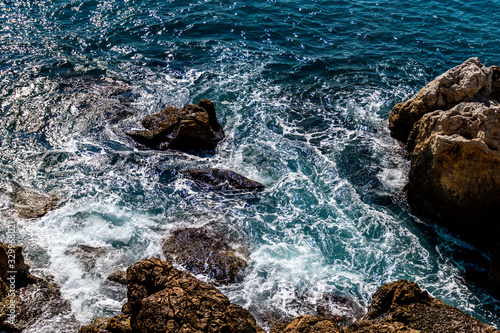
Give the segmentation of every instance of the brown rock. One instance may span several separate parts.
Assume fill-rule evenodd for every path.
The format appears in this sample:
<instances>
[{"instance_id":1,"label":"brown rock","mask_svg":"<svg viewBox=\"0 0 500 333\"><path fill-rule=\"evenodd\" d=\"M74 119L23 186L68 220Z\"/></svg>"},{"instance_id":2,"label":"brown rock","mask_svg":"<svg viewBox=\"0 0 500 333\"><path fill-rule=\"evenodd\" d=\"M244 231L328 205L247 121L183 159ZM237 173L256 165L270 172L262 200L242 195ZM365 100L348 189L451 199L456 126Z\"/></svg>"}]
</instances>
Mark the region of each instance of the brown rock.
<instances>
[{"instance_id":1,"label":"brown rock","mask_svg":"<svg viewBox=\"0 0 500 333\"><path fill-rule=\"evenodd\" d=\"M478 58L470 58L462 64L449 70L445 73L439 76L418 92L416 96L402 103L397 104L394 108L389 120L389 126L392 136L405 144L414 124L426 113L438 110L446 110L461 102L471 101L476 98L480 98L490 95L492 87L492 70L481 64Z\"/></svg>"},{"instance_id":2,"label":"brown rock","mask_svg":"<svg viewBox=\"0 0 500 333\"><path fill-rule=\"evenodd\" d=\"M500 234L500 225L497 214L500 203L500 104L494 100L486 104L475 102L461 103L447 111L435 111L427 114L415 124L409 142L413 145L411 165L408 184L406 188L410 204L416 208L439 217L443 221L448 222L449 227L477 244L490 246L495 244ZM474 230L470 231L470 222L474 222Z\"/></svg>"},{"instance_id":3,"label":"brown rock","mask_svg":"<svg viewBox=\"0 0 500 333\"><path fill-rule=\"evenodd\" d=\"M162 249L167 260L175 263L183 267L193 274L202 274L207 276L217 284L226 284L235 282L238 273L247 266L247 261L244 259L247 255L242 248L233 249L223 235L206 229L201 229L188 228L174 230L171 236L165 240Z\"/></svg>"},{"instance_id":4,"label":"brown rock","mask_svg":"<svg viewBox=\"0 0 500 333\"><path fill-rule=\"evenodd\" d=\"M202 187L207 187L212 190L214 189L223 190L261 190L266 187L262 184L252 180L232 171L228 170L213 168L208 169L190 169L182 171L182 174L193 180Z\"/></svg>"},{"instance_id":5,"label":"brown rock","mask_svg":"<svg viewBox=\"0 0 500 333\"><path fill-rule=\"evenodd\" d=\"M108 281L114 282L119 284L126 285L127 283L127 276L126 271L122 271L120 270L110 274L106 279Z\"/></svg>"},{"instance_id":6,"label":"brown rock","mask_svg":"<svg viewBox=\"0 0 500 333\"><path fill-rule=\"evenodd\" d=\"M237 305L233 304L215 288L199 281L186 272L179 271L168 263L154 258L140 261L127 269L128 281L128 302L131 314L131 323L134 330L141 333L146 332L150 333L155 332L186 332L229 333L244 332L265 332L257 326L253 317L244 309Z\"/></svg>"},{"instance_id":7,"label":"brown rock","mask_svg":"<svg viewBox=\"0 0 500 333\"><path fill-rule=\"evenodd\" d=\"M162 150L173 149L187 152L194 151L214 150L218 142L224 138L225 136L222 126L218 123L213 102L203 98L198 105L186 105L181 110L172 106L168 106L159 113L148 116L142 120L142 124L147 130L128 131L124 132L138 142L150 148Z\"/></svg>"},{"instance_id":8,"label":"brown rock","mask_svg":"<svg viewBox=\"0 0 500 333\"><path fill-rule=\"evenodd\" d=\"M300 316L287 323L281 323L276 325L271 328L270 333L340 333L341 331L339 327L335 322L330 319L326 317L318 316Z\"/></svg>"}]
</instances>

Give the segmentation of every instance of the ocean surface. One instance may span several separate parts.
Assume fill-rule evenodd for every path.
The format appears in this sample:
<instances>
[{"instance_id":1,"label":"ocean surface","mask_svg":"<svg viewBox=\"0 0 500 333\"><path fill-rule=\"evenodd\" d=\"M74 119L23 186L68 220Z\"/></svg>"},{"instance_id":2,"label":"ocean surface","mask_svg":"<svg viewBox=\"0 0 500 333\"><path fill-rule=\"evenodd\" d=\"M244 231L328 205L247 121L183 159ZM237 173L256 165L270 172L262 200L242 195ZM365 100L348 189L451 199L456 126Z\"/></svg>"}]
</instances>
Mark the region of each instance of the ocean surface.
<instances>
[{"instance_id":1,"label":"ocean surface","mask_svg":"<svg viewBox=\"0 0 500 333\"><path fill-rule=\"evenodd\" d=\"M410 97L436 76L476 55L487 66L500 65L500 23L496 14L500 1L386 1L332 1L314 0L252 1L44 0L0 1L0 181L59 195L62 204L40 219L17 219L17 240L36 275L52 275L73 307L73 315L42 319L27 332L74 332L75 324L88 324L93 317L117 315L126 299L125 290L103 283L108 275L145 257L163 257L160 246L171 230L181 227L208 227L220 230L249 249L249 264L236 284L219 288L232 300L258 315L268 311L291 316L302 314L328 291L351 298L366 310L372 295L381 284L403 278L416 281L431 294L490 325L500 327L500 303L468 279L468 271L485 272L489 257L438 226L411 215L400 192L406 182L409 163L397 142L388 135L387 120L394 104ZM173 151L144 150L123 134L126 129L140 128L140 119L169 105L181 106L205 98L212 100L227 136L214 153L197 156ZM200 191L177 173L185 168L224 167L266 184L267 188L261 193L229 193ZM9 222L0 224L2 238Z\"/></svg>"}]
</instances>

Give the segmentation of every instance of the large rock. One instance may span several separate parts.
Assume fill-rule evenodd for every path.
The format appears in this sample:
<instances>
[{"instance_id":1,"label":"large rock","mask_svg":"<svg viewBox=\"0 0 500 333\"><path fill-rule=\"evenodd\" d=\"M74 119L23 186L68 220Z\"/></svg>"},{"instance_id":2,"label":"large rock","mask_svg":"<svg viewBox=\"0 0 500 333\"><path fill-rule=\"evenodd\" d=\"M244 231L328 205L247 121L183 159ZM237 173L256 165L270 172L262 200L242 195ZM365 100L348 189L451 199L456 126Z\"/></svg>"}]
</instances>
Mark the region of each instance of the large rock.
<instances>
[{"instance_id":1,"label":"large rock","mask_svg":"<svg viewBox=\"0 0 500 333\"><path fill-rule=\"evenodd\" d=\"M290 322L277 324L271 328L270 333L340 333L341 331L338 325L333 321L327 317L307 315L303 315L294 319Z\"/></svg>"},{"instance_id":2,"label":"large rock","mask_svg":"<svg viewBox=\"0 0 500 333\"><path fill-rule=\"evenodd\" d=\"M124 132L138 142L149 148L162 150L173 149L188 152L192 151L196 152L209 150L214 150L218 142L223 139L225 135L222 127L217 120L214 103L206 99L202 99L198 105L187 105L180 109L170 106L166 107L159 113L147 116L142 120L142 124L146 130L131 130Z\"/></svg>"},{"instance_id":3,"label":"large rock","mask_svg":"<svg viewBox=\"0 0 500 333\"><path fill-rule=\"evenodd\" d=\"M489 244L489 248L496 243L500 234L500 220L498 216L498 207L500 207L500 103L492 100L487 103L473 102L460 103L448 111L436 111L426 114L414 125L409 142L413 145L409 181L406 189L410 203L418 209L432 213L447 223L451 228L477 244Z\"/></svg>"},{"instance_id":4,"label":"large rock","mask_svg":"<svg viewBox=\"0 0 500 333\"><path fill-rule=\"evenodd\" d=\"M238 273L247 266L247 255L241 247L236 248L232 248L227 240L221 234L201 228L197 229L193 228L179 229L172 232L171 236L165 240L162 248L167 261L173 262L183 267L193 274L202 274L207 276L216 284L226 284L235 282Z\"/></svg>"},{"instance_id":5,"label":"large rock","mask_svg":"<svg viewBox=\"0 0 500 333\"><path fill-rule=\"evenodd\" d=\"M127 269L128 287L128 302L124 305L122 314L104 322L102 320L92 326L85 326L80 329L79 333L95 333L99 332L126 333L132 332L143 333L265 333L262 329L257 326L254 318L245 309L232 303L214 287L208 285L198 280L186 272L177 270L169 263L154 258L142 260Z\"/></svg>"},{"instance_id":6,"label":"large rock","mask_svg":"<svg viewBox=\"0 0 500 333\"><path fill-rule=\"evenodd\" d=\"M389 119L389 127L393 137L406 144L406 142L414 124L426 113L438 110L446 110L461 102L471 101L475 99L480 99L491 94L493 74L492 69L488 68L481 64L478 58L470 58L462 64L454 68L439 76L418 92L416 96L402 103L395 105L392 113Z\"/></svg>"},{"instance_id":7,"label":"large rock","mask_svg":"<svg viewBox=\"0 0 500 333\"><path fill-rule=\"evenodd\" d=\"M232 171L228 170L213 168L208 169L189 169L182 171L182 174L194 181L202 188L207 188L210 190L245 190L250 191L257 190L261 190L265 188L263 184L252 180Z\"/></svg>"}]
</instances>

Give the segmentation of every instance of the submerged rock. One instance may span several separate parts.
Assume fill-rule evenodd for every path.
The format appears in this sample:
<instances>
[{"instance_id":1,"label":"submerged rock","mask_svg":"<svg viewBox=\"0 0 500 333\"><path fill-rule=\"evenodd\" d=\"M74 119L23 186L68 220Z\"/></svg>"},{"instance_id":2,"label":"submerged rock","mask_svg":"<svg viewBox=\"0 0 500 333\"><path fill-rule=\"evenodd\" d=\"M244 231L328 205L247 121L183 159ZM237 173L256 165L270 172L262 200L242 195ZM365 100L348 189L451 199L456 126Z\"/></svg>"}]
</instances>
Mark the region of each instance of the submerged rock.
<instances>
[{"instance_id":1,"label":"submerged rock","mask_svg":"<svg viewBox=\"0 0 500 333\"><path fill-rule=\"evenodd\" d=\"M209 150L214 150L218 142L223 139L225 135L222 127L217 120L214 103L206 99L202 99L197 105L186 105L180 109L170 106L166 107L159 113L147 116L142 120L142 124L146 130L130 130L125 133L141 144L152 149L164 150L169 149L173 149L188 152L192 151L196 152Z\"/></svg>"},{"instance_id":2,"label":"submerged rock","mask_svg":"<svg viewBox=\"0 0 500 333\"><path fill-rule=\"evenodd\" d=\"M175 333L179 332L202 333L265 333L262 329L257 326L254 318L244 309L238 305L233 304L215 288L196 279L188 273L175 269L172 264L153 258L142 260L127 269L128 285L128 301L124 306L121 315L107 320L105 324L101 322L93 327L85 326L80 329L79 333L95 333L99 332L122 333L128 332L147 333Z\"/></svg>"},{"instance_id":3,"label":"submerged rock","mask_svg":"<svg viewBox=\"0 0 500 333\"><path fill-rule=\"evenodd\" d=\"M22 254L22 248L17 246L12 246L8 244L0 244L0 271L2 275L0 282L0 330L4 330L8 332L17 332L36 324L42 318L46 319L55 317L62 314L70 314L71 310L70 303L62 298L59 287L49 278L43 279L31 275L29 271L29 266L24 263L24 258ZM11 265L9 259L15 260L15 264ZM8 257L8 255L15 256L15 259Z\"/></svg>"},{"instance_id":4,"label":"submerged rock","mask_svg":"<svg viewBox=\"0 0 500 333\"><path fill-rule=\"evenodd\" d=\"M222 169L212 168L210 169L190 169L182 171L182 174L194 181L202 187L208 187L209 189L224 190L261 190L266 187L262 184L252 180L232 171Z\"/></svg>"},{"instance_id":5,"label":"submerged rock","mask_svg":"<svg viewBox=\"0 0 500 333\"><path fill-rule=\"evenodd\" d=\"M175 263L183 267L193 274L202 274L207 276L217 284L226 284L235 282L238 273L247 266L247 255L241 247L237 248L232 248L224 236L218 233L204 229L187 228L173 231L171 236L164 241L162 249L167 260Z\"/></svg>"},{"instance_id":6,"label":"submerged rock","mask_svg":"<svg viewBox=\"0 0 500 333\"><path fill-rule=\"evenodd\" d=\"M59 198L53 194L46 194L30 189L26 189L14 182L9 183L11 184L5 184L0 187L0 213L7 214L14 214L22 218L28 218L26 219L42 217L50 211L56 208L59 204Z\"/></svg>"}]
</instances>

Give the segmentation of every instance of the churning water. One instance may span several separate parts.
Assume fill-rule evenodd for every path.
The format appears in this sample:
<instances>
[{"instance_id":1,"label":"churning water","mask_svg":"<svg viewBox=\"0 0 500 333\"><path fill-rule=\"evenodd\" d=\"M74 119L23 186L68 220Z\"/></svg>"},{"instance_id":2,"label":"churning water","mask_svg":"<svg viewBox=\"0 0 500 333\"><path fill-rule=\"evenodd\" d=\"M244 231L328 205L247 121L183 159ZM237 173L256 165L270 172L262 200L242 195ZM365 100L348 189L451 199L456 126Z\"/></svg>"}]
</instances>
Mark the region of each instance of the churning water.
<instances>
[{"instance_id":1,"label":"churning water","mask_svg":"<svg viewBox=\"0 0 500 333\"><path fill-rule=\"evenodd\" d=\"M486 65L500 64L500 23L494 16L499 1L323 1L234 1L66 0L0 0L0 179L4 184L13 181L25 187L58 194L63 204L42 218L17 221L17 238L37 275L54 275L80 324L87 324L95 315L108 316L119 313L126 296L124 291L104 285L105 276L144 257L161 256L161 241L177 226L208 226L224 231L250 251L250 263L238 283L221 289L230 299L257 314L267 310L295 316L328 291L352 298L365 308L379 285L401 278L414 280L433 295L490 325L500 326L500 302L463 278L470 267L484 271L488 257L440 228L412 216L398 195L405 183L409 164L396 141L389 137L386 121L394 104L410 97L435 76L475 55ZM167 105L195 104L202 98L212 99L227 136L214 155L196 156L172 151L140 150L123 132L140 126L140 120ZM219 167L233 170L267 185L266 191L255 194L199 192L177 173L191 167ZM65 332L69 318L54 318L40 324Z\"/></svg>"}]
</instances>

